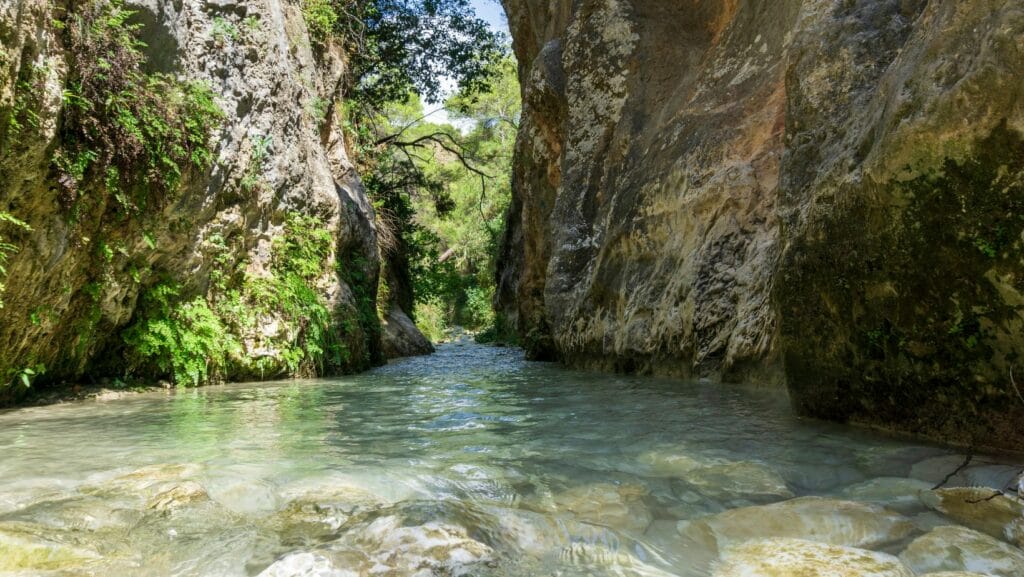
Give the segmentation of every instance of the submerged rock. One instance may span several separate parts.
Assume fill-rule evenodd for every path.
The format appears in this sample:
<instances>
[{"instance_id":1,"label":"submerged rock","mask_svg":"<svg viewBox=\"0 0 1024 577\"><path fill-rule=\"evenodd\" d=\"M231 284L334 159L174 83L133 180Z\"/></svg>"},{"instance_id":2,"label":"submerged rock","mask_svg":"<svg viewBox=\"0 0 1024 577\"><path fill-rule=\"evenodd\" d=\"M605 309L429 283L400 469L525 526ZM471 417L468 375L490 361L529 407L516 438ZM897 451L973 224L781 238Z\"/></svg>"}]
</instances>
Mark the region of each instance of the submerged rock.
<instances>
[{"instance_id":1,"label":"submerged rock","mask_svg":"<svg viewBox=\"0 0 1024 577\"><path fill-rule=\"evenodd\" d=\"M840 492L842 496L852 500L878 504L898 511L907 512L921 509L923 506L921 502L921 494L930 491L932 486L926 482L911 478L889 477L879 477L847 487Z\"/></svg>"},{"instance_id":2,"label":"submerged rock","mask_svg":"<svg viewBox=\"0 0 1024 577\"><path fill-rule=\"evenodd\" d=\"M532 504L535 508L548 513L570 513L579 521L605 526L615 529L642 533L652 520L652 515L642 500L648 493L647 488L637 484L623 484L600 483L575 487L554 495L550 502Z\"/></svg>"},{"instance_id":3,"label":"submerged rock","mask_svg":"<svg viewBox=\"0 0 1024 577\"><path fill-rule=\"evenodd\" d=\"M992 489L971 487L960 487L934 490L924 493L922 499L925 504L959 523L992 536L1024 547L1024 501L1015 496L1002 494Z\"/></svg>"},{"instance_id":4,"label":"submerged rock","mask_svg":"<svg viewBox=\"0 0 1024 577\"><path fill-rule=\"evenodd\" d=\"M713 566L713 577L914 577L914 573L892 555L856 548L825 544L818 542L785 538L756 540L729 547L723 552L721 560Z\"/></svg>"},{"instance_id":5,"label":"submerged rock","mask_svg":"<svg viewBox=\"0 0 1024 577\"><path fill-rule=\"evenodd\" d=\"M914 526L904 516L875 505L817 497L803 497L778 503L730 510L707 518L680 522L678 528L681 535L692 543L717 545L718 549L747 541L768 538L789 538L809 540L827 544L866 548L874 548L904 539L914 531Z\"/></svg>"},{"instance_id":6,"label":"submerged rock","mask_svg":"<svg viewBox=\"0 0 1024 577\"><path fill-rule=\"evenodd\" d=\"M1018 577L1024 574L1024 551L982 533L964 527L954 526L947 526L937 528L913 541L900 555L901 560L919 574L944 571L966 571L1001 577Z\"/></svg>"},{"instance_id":7,"label":"submerged rock","mask_svg":"<svg viewBox=\"0 0 1024 577\"><path fill-rule=\"evenodd\" d=\"M80 568L101 559L101 555L94 551L42 537L34 532L16 526L6 525L0 527L0 571L28 571L32 572Z\"/></svg>"},{"instance_id":8,"label":"submerged rock","mask_svg":"<svg viewBox=\"0 0 1024 577\"><path fill-rule=\"evenodd\" d=\"M179 484L172 484L149 500L147 504L147 509L153 509L162 511L171 510L183 506L208 499L208 494L204 487L198 483L193 481L186 481Z\"/></svg>"},{"instance_id":9,"label":"submerged rock","mask_svg":"<svg viewBox=\"0 0 1024 577\"><path fill-rule=\"evenodd\" d=\"M703 496L722 501L741 499L757 502L775 501L792 498L793 494L781 476L768 466L753 462L735 462L699 467L687 473L679 480L683 486L692 487Z\"/></svg>"},{"instance_id":10,"label":"submerged rock","mask_svg":"<svg viewBox=\"0 0 1024 577\"><path fill-rule=\"evenodd\" d=\"M682 477L694 470L707 464L706 461L701 461L690 455L679 451L667 450L651 450L641 454L637 460L643 472L649 476L662 477Z\"/></svg>"},{"instance_id":11,"label":"submerged rock","mask_svg":"<svg viewBox=\"0 0 1024 577\"><path fill-rule=\"evenodd\" d=\"M490 547L469 537L465 528L445 523L431 522L407 527L399 516L389 515L351 529L341 543L352 549L366 554L372 567L371 573L394 576L442 574L455 577L473 574L473 567L492 560L493 552Z\"/></svg>"}]
</instances>

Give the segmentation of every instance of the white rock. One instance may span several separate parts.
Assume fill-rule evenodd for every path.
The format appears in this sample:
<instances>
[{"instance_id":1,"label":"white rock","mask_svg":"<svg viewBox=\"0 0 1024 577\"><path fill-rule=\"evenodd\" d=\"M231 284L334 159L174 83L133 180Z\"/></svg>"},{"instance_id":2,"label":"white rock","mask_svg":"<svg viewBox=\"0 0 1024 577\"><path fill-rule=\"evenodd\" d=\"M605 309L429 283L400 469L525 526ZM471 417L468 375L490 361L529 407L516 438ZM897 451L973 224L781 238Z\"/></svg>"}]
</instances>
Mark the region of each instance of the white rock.
<instances>
[{"instance_id":1,"label":"white rock","mask_svg":"<svg viewBox=\"0 0 1024 577\"><path fill-rule=\"evenodd\" d=\"M360 577L359 572L335 567L331 560L319 553L302 552L290 554L277 561L260 573L257 577Z\"/></svg>"}]
</instances>

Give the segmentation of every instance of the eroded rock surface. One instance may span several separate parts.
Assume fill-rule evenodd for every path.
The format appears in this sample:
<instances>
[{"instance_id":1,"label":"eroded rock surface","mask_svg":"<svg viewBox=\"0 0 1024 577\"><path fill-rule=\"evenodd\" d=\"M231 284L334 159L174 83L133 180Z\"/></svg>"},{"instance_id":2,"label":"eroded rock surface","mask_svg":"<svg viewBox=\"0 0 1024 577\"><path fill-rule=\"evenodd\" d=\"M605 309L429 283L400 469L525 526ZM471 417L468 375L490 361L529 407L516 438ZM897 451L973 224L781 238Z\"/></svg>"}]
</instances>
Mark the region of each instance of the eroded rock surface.
<instances>
[{"instance_id":1,"label":"eroded rock surface","mask_svg":"<svg viewBox=\"0 0 1024 577\"><path fill-rule=\"evenodd\" d=\"M1024 271L1019 262L1024 226L1024 111L1019 71L1024 68L1024 10L1014 0L877 2L866 0L639 2L634 0L505 0L523 85L524 115L517 151L513 200L499 275L499 305L534 356L590 367L786 385L799 412L819 417L872 423L978 445L1021 446L1024 409L1012 384L1013 361L1024 351Z\"/></svg>"},{"instance_id":2,"label":"eroded rock surface","mask_svg":"<svg viewBox=\"0 0 1024 577\"><path fill-rule=\"evenodd\" d=\"M28 223L31 231L4 224L3 238L18 247L7 267L7 292L0 315L0 370L45 365L48 380L75 379L85 373L118 375L123 345L120 331L135 318L146 290L165 281L181 285L182 300L208 295L234 276L250 283L273 276L276 246L291 218L314 219L333 239L321 273L306 282L337 322L336 337L343 349L326 362L329 371L355 371L381 360L379 328L362 322L358 309L375 298L378 260L373 211L347 154L338 122L314 111L340 99L338 78L346 72L341 54L331 49L315 53L298 3L273 0L234 2L127 0L145 47L146 73L157 72L209 87L226 118L211 135L212 165L206 172L186 171L179 191L147 209L145 218L125 214L114 207L85 205L80 214L70 212L53 168L71 63L59 19L65 17L61 2L16 0L0 4L0 117L0 209ZM279 307L271 307L230 329L239 342L238 361L224 378L268 378L302 372L280 344L298 340L308 319L298 319ZM24 123L16 135L8 125L9 112L28 109L39 121Z\"/></svg>"}]
</instances>

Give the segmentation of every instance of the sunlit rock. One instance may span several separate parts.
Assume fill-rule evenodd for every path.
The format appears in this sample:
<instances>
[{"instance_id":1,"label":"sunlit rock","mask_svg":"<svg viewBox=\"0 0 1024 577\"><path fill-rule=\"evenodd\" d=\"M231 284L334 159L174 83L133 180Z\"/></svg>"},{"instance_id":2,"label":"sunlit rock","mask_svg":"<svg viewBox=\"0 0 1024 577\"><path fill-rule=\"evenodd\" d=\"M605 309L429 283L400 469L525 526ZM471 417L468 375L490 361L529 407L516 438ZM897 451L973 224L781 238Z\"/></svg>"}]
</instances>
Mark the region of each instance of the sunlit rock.
<instances>
[{"instance_id":1,"label":"sunlit rock","mask_svg":"<svg viewBox=\"0 0 1024 577\"><path fill-rule=\"evenodd\" d=\"M360 577L360 573L351 569L337 567L328 557L321 553L303 552L290 554L277 561L260 573L257 577Z\"/></svg>"},{"instance_id":2,"label":"sunlit rock","mask_svg":"<svg viewBox=\"0 0 1024 577\"><path fill-rule=\"evenodd\" d=\"M0 571L20 571L29 572L77 568L98 561L101 557L97 552L46 538L24 528L11 525L2 525L0 529Z\"/></svg>"},{"instance_id":3,"label":"sunlit rock","mask_svg":"<svg viewBox=\"0 0 1024 577\"><path fill-rule=\"evenodd\" d=\"M878 504L900 511L909 512L922 508L920 497L922 493L931 490L931 485L923 481L911 478L889 477L879 477L844 488L841 492L842 497L852 500Z\"/></svg>"},{"instance_id":4,"label":"sunlit rock","mask_svg":"<svg viewBox=\"0 0 1024 577\"><path fill-rule=\"evenodd\" d=\"M744 499L756 502L765 502L787 499L794 496L784 480L771 468L763 464L752 462L734 462L695 468L681 477L679 481L683 487L691 487L705 497L718 500Z\"/></svg>"},{"instance_id":5,"label":"sunlit rock","mask_svg":"<svg viewBox=\"0 0 1024 577\"><path fill-rule=\"evenodd\" d=\"M1002 577L1018 577L1024 574L1024 551L982 533L964 527L954 526L947 526L937 528L913 541L900 555L901 560L919 574L944 571L967 571Z\"/></svg>"},{"instance_id":6,"label":"sunlit rock","mask_svg":"<svg viewBox=\"0 0 1024 577\"><path fill-rule=\"evenodd\" d=\"M378 518L366 525L356 527L346 534L345 545L366 553L372 566L371 573L393 576L444 574L456 577L473 574L474 566L491 561L493 553L490 547L470 537L465 528L440 522L430 522L414 526L406 526L400 517L392 515Z\"/></svg>"},{"instance_id":7,"label":"sunlit rock","mask_svg":"<svg viewBox=\"0 0 1024 577\"><path fill-rule=\"evenodd\" d=\"M1024 502L1018 497L1000 493L992 489L984 488L958 487L941 489L924 493L922 497L924 503L959 523L997 538L1006 540L1024 548Z\"/></svg>"},{"instance_id":8,"label":"sunlit rock","mask_svg":"<svg viewBox=\"0 0 1024 577\"><path fill-rule=\"evenodd\" d=\"M816 497L803 497L769 505L733 509L707 518L680 522L678 528L682 536L691 543L720 548L747 541L774 537L803 539L828 544L867 548L873 548L900 540L910 535L914 528L907 518L875 505Z\"/></svg>"},{"instance_id":9,"label":"sunlit rock","mask_svg":"<svg viewBox=\"0 0 1024 577\"><path fill-rule=\"evenodd\" d=\"M721 561L713 566L713 577L914 577L914 573L902 564L899 559L891 555L867 550L796 539L768 539L751 541L727 548L723 553Z\"/></svg>"},{"instance_id":10,"label":"sunlit rock","mask_svg":"<svg viewBox=\"0 0 1024 577\"><path fill-rule=\"evenodd\" d=\"M579 569L591 571L598 574L605 574L610 573L624 577L673 577L674 575L640 559L635 555L619 547L598 543L574 543L560 550L558 559L561 564L574 566Z\"/></svg>"},{"instance_id":11,"label":"sunlit rock","mask_svg":"<svg viewBox=\"0 0 1024 577\"><path fill-rule=\"evenodd\" d=\"M179 484L171 484L148 501L147 508L162 511L170 510L204 500L208 498L207 492L203 486L196 482L192 481L186 481Z\"/></svg>"}]
</instances>

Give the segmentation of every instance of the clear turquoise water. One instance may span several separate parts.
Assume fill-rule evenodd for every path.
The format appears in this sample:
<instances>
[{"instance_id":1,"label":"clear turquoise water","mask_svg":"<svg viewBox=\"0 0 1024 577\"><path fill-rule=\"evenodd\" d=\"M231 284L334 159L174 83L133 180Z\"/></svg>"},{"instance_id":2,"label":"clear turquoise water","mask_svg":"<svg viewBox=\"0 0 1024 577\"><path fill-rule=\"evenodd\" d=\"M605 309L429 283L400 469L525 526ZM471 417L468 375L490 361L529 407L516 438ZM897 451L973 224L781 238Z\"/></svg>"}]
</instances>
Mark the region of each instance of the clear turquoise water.
<instances>
[{"instance_id":1,"label":"clear turquoise water","mask_svg":"<svg viewBox=\"0 0 1024 577\"><path fill-rule=\"evenodd\" d=\"M795 419L779 392L657 379L574 372L552 364L528 363L516 350L454 344L429 357L402 360L363 375L333 379L233 385L132 396L118 400L22 409L0 414L0 572L16 568L13 551L43 551L52 559L22 574L113 575L256 575L289 553L318 552L331 559L335 569L367 574L374 565L384 574L553 575L641 575L702 573L676 545L676 522L735 508L805 495L843 495L848 487L879 477L933 477L957 457L947 450L835 425ZM754 464L736 473L745 479L763 474L765 481L752 489L727 476L688 476L680 456L706 467L739 463ZM977 459L970 473L983 481L1012 475L1013 459ZM195 498L160 505L160 496L188 481ZM909 505L907 518L929 514L924 506ZM442 526L439 546L422 544Z\"/></svg>"}]
</instances>

